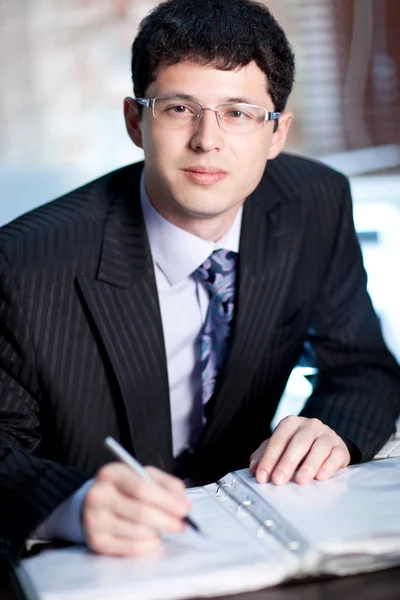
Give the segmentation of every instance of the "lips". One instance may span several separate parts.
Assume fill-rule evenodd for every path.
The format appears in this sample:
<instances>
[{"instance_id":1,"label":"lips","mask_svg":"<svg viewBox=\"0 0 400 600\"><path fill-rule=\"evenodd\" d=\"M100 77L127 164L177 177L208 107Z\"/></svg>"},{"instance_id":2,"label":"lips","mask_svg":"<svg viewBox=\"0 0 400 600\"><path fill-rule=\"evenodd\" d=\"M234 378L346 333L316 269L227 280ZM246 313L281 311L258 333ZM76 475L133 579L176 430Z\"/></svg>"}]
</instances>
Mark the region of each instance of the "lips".
<instances>
[{"instance_id":1,"label":"lips","mask_svg":"<svg viewBox=\"0 0 400 600\"><path fill-rule=\"evenodd\" d=\"M210 185L218 182L224 179L229 174L224 170L219 168L211 167L207 167L195 166L183 169L184 174L189 178L192 182L204 185Z\"/></svg>"}]
</instances>

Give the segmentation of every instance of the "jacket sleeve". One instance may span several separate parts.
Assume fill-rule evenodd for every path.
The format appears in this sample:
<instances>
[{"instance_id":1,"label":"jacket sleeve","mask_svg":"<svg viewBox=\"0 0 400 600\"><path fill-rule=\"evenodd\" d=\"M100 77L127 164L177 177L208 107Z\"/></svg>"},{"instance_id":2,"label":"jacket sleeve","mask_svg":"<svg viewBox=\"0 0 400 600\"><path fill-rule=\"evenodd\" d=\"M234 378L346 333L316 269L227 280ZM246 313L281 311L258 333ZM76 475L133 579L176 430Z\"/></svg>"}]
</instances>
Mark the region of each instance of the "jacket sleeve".
<instances>
[{"instance_id":1,"label":"jacket sleeve","mask_svg":"<svg viewBox=\"0 0 400 600\"><path fill-rule=\"evenodd\" d=\"M9 266L3 255L0 254L0 515L0 556L15 559L23 548L26 540L55 509L59 505L86 481L91 476L68 466L64 466L40 457L41 427L40 423L41 407L41 395L40 384L35 365L35 355L28 324L24 316L24 307Z\"/></svg>"},{"instance_id":2,"label":"jacket sleeve","mask_svg":"<svg viewBox=\"0 0 400 600\"><path fill-rule=\"evenodd\" d=\"M379 323L366 288L367 280L360 249L353 224L351 195L347 180L343 179L344 185L335 245L319 296L306 343L306 349L318 371L311 379L313 392L300 414L306 417L316 417L328 425L346 440L352 442L358 450L358 460L364 461L372 459L394 431L395 421L400 412L400 368L384 344Z\"/></svg>"}]
</instances>

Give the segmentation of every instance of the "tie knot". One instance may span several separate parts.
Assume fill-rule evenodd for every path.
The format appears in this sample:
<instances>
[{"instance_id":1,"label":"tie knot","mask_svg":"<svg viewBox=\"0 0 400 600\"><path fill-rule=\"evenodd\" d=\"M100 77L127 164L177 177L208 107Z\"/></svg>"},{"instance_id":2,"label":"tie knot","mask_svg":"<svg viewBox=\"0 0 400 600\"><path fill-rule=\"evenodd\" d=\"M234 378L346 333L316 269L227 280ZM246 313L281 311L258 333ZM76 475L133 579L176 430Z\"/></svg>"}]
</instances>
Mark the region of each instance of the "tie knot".
<instances>
[{"instance_id":1,"label":"tie knot","mask_svg":"<svg viewBox=\"0 0 400 600\"><path fill-rule=\"evenodd\" d=\"M237 253L223 249L220 249L213 252L195 272L204 280L207 287L212 294L220 297L221 300L230 300L234 294L235 282Z\"/></svg>"}]
</instances>

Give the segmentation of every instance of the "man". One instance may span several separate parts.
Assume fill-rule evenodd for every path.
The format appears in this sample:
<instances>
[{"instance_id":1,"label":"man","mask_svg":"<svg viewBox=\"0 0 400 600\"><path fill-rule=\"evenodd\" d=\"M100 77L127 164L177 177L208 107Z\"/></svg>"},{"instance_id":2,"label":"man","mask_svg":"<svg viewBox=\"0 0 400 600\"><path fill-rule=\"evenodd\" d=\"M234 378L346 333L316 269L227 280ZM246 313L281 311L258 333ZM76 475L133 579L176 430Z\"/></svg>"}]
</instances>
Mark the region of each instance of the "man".
<instances>
[{"instance_id":1,"label":"man","mask_svg":"<svg viewBox=\"0 0 400 600\"><path fill-rule=\"evenodd\" d=\"M294 78L293 54L283 32L266 8L249 0L169 0L146 18L133 45L132 70L136 98L124 100L126 127L133 142L144 149L146 163L125 167L15 221L0 232L1 500L3 553L17 554L29 536L72 539L104 554L131 555L152 551L160 542L160 530L181 531L189 506L180 477L200 481L213 480L229 470L249 466L259 482L285 483L294 475L298 484L328 478L351 461L370 460L391 434L400 406L400 369L385 347L366 288L366 279L352 221L349 188L345 177L319 164L281 154L292 117L284 109ZM305 351L318 369L314 390L300 416L286 418L270 437L270 423L290 373ZM124 465L113 462L102 444L107 434L115 437L143 463L148 465L159 486L141 480Z\"/></svg>"}]
</instances>

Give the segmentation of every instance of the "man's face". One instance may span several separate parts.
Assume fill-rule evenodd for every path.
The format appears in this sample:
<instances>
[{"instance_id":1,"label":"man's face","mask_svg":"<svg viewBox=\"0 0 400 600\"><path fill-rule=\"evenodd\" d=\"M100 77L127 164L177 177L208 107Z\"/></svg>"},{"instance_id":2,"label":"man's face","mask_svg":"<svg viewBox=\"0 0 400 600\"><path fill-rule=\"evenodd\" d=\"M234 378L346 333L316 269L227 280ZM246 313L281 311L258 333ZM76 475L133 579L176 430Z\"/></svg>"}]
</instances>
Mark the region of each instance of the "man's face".
<instances>
[{"instance_id":1,"label":"man's face","mask_svg":"<svg viewBox=\"0 0 400 600\"><path fill-rule=\"evenodd\" d=\"M141 121L136 115L136 103L126 100L125 109L128 130L134 142L144 149L146 189L155 208L166 218L178 225L188 220L214 218L220 215L236 212L245 199L257 186L262 176L267 160L274 158L281 150L285 141L291 116L288 112L281 118L278 131L273 134L274 122L270 121L252 133L241 134L223 131L218 125L215 112L205 111L198 124L189 124L179 128L169 126L153 117L151 109L143 108ZM156 78L146 90L146 96L152 98L162 95L189 96L206 107L216 107L222 104L239 101L264 107L268 112L275 109L266 89L266 76L255 63L235 70L224 71L192 62L184 62L161 68Z\"/></svg>"}]
</instances>

